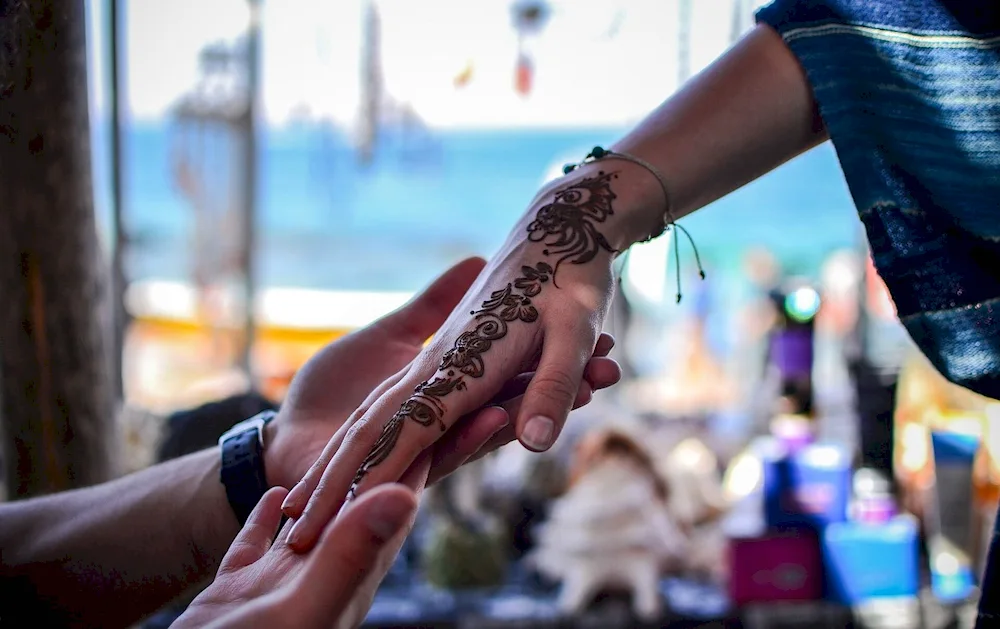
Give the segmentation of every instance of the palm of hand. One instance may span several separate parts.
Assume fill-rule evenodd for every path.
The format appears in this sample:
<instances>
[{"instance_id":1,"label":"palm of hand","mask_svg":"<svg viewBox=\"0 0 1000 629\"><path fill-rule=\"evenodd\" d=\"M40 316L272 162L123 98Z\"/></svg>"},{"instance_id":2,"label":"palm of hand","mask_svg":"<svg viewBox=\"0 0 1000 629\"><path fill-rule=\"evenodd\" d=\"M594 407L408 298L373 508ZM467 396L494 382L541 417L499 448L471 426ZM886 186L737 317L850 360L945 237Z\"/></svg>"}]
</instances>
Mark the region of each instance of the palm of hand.
<instances>
[{"instance_id":1,"label":"palm of hand","mask_svg":"<svg viewBox=\"0 0 1000 629\"><path fill-rule=\"evenodd\" d=\"M257 561L252 560L260 553L260 549L236 547L237 541L231 551L232 561L222 567L211 585L197 596L174 627L205 627L237 610L244 610L250 604L267 608L270 601L263 597L273 596L297 577L303 570L310 557L296 554L283 544L276 544ZM250 559L240 558L244 555L252 555Z\"/></svg>"},{"instance_id":2,"label":"palm of hand","mask_svg":"<svg viewBox=\"0 0 1000 629\"><path fill-rule=\"evenodd\" d=\"M327 529L319 545L308 555L293 553L287 544L289 524L274 537L281 518L280 503L287 494L283 488L272 488L262 497L223 559L214 582L197 597L173 626L177 628L208 627L215 629L255 627L302 629L358 626L366 614L379 583L388 570L413 521L417 498L413 493L398 485L375 492L357 503L341 518Z\"/></svg>"},{"instance_id":3,"label":"palm of hand","mask_svg":"<svg viewBox=\"0 0 1000 629\"><path fill-rule=\"evenodd\" d=\"M344 337L325 347L308 361L296 377L289 392L285 405L295 411L294 420L306 422L318 420L328 424L330 415L346 417L358 407L372 391L387 378L405 367L420 351L423 339L415 339L403 334L394 335L380 323Z\"/></svg>"},{"instance_id":4,"label":"palm of hand","mask_svg":"<svg viewBox=\"0 0 1000 629\"><path fill-rule=\"evenodd\" d=\"M268 447L274 455L268 470L271 485L290 487L301 478L329 440L367 396L386 379L405 367L420 351L423 340L416 330L408 331L390 320L383 320L327 345L309 360L295 377L276 423L290 429L277 429Z\"/></svg>"}]
</instances>

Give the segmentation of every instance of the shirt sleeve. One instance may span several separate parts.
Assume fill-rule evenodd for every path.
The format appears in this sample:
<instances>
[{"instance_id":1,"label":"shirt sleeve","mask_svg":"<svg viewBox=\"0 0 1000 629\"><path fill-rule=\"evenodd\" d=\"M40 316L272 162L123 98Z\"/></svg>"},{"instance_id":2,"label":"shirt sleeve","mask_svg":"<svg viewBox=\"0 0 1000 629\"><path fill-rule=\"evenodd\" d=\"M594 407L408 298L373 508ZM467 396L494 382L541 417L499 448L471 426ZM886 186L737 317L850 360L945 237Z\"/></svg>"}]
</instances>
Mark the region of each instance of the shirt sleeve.
<instances>
[{"instance_id":1,"label":"shirt sleeve","mask_svg":"<svg viewBox=\"0 0 1000 629\"><path fill-rule=\"evenodd\" d=\"M827 2L804 0L776 0L758 10L756 17L757 22L769 25L784 36L786 32L801 27L826 22L845 21L850 15L849 7L844 7L850 2Z\"/></svg>"},{"instance_id":2,"label":"shirt sleeve","mask_svg":"<svg viewBox=\"0 0 1000 629\"><path fill-rule=\"evenodd\" d=\"M837 24L859 25L915 32L961 33L982 37L992 37L1000 33L1000 3L995 0L776 0L757 11L756 22L769 25L785 37L788 32L801 28Z\"/></svg>"}]
</instances>

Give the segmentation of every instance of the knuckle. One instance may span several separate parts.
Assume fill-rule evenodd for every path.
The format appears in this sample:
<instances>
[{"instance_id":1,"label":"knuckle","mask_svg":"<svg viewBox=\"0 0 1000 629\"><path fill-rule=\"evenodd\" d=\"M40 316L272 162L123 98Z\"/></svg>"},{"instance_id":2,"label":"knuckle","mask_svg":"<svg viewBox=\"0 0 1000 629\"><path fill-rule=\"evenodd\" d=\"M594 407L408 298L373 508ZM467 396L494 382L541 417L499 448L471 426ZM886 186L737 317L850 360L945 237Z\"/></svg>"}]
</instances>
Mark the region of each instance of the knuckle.
<instances>
[{"instance_id":1,"label":"knuckle","mask_svg":"<svg viewBox=\"0 0 1000 629\"><path fill-rule=\"evenodd\" d=\"M410 415L396 418L401 406L408 400L412 399L411 394L415 385L408 383L402 383L386 394L387 402L374 405L371 412L357 421L347 429L342 447L367 451L379 441L390 422L401 421L401 425L397 428L400 432L393 448L394 456L400 455L411 459L425 449L433 445L443 431L438 429L447 421L446 413L442 414L433 409L429 411L434 417L427 416L420 410L415 411ZM410 428L411 423L420 431Z\"/></svg>"},{"instance_id":2,"label":"knuckle","mask_svg":"<svg viewBox=\"0 0 1000 629\"><path fill-rule=\"evenodd\" d=\"M360 418L349 427L345 435L344 442L347 447L362 447L366 444L372 444L377 437L380 428L376 426L376 422L370 416Z\"/></svg>"},{"instance_id":3,"label":"knuckle","mask_svg":"<svg viewBox=\"0 0 1000 629\"><path fill-rule=\"evenodd\" d=\"M300 481L306 489L317 484L325 471L332 457L324 452L313 464ZM293 491L297 488L293 487Z\"/></svg>"},{"instance_id":4,"label":"knuckle","mask_svg":"<svg viewBox=\"0 0 1000 629\"><path fill-rule=\"evenodd\" d=\"M453 342L450 338L442 334L435 334L427 343L418 355L415 362L418 366L435 366L439 362L441 358L450 348Z\"/></svg>"},{"instance_id":5,"label":"knuckle","mask_svg":"<svg viewBox=\"0 0 1000 629\"><path fill-rule=\"evenodd\" d=\"M565 404L575 399L578 387L578 379L574 377L563 367L549 367L537 373L534 379L535 391L537 395L554 403Z\"/></svg>"},{"instance_id":6,"label":"knuckle","mask_svg":"<svg viewBox=\"0 0 1000 629\"><path fill-rule=\"evenodd\" d=\"M312 498L307 506L314 512L320 509L327 494L330 490L331 482L329 474L324 473L318 480L312 494Z\"/></svg>"}]
</instances>

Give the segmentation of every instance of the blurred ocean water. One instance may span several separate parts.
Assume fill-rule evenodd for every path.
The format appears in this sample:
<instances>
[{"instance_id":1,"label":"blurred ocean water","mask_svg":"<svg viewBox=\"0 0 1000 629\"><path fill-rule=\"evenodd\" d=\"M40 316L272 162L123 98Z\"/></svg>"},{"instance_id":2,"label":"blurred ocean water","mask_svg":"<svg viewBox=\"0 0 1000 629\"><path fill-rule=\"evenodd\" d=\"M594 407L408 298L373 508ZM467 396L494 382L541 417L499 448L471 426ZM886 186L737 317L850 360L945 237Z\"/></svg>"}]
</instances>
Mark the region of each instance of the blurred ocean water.
<instances>
[{"instance_id":1,"label":"blurred ocean water","mask_svg":"<svg viewBox=\"0 0 1000 629\"><path fill-rule=\"evenodd\" d=\"M262 169L259 187L259 272L262 285L343 290L415 290L460 256L493 254L549 172L566 161L579 158L596 144L608 145L623 132L619 129L465 131L387 130L380 139L371 162L362 164L349 137L331 128L313 124L266 130L259 143ZM815 275L829 252L858 244L862 232L831 146L827 143L683 221L693 235L714 281L711 292L740 292L738 270L748 248L763 246L771 250L789 272ZM131 278L180 280L190 277L195 212L176 187L171 172L171 150L179 138L167 124L141 124L129 129L126 144L126 223L134 242L126 270ZM96 142L97 201L103 224L107 224L107 189L99 184L107 169L105 144ZM688 265L690 252L682 250L682 264ZM225 153L219 142L209 150Z\"/></svg>"}]
</instances>

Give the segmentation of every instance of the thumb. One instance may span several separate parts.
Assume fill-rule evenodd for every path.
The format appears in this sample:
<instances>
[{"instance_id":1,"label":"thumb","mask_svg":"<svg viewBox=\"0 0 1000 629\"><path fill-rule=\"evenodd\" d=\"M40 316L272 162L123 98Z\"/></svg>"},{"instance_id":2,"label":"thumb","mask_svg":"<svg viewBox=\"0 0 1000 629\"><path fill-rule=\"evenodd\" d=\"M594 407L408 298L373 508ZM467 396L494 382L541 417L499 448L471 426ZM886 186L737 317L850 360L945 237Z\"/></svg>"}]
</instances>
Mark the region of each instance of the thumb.
<instances>
[{"instance_id":1,"label":"thumb","mask_svg":"<svg viewBox=\"0 0 1000 629\"><path fill-rule=\"evenodd\" d=\"M377 569L389 570L391 561L380 561L384 550L393 546L394 537L408 529L417 506L416 496L410 489L398 484L387 484L370 491L352 503L323 534L295 588L296 596L302 598L295 604L311 626L330 626L335 623L350 603L364 581Z\"/></svg>"},{"instance_id":2,"label":"thumb","mask_svg":"<svg viewBox=\"0 0 1000 629\"><path fill-rule=\"evenodd\" d=\"M526 389L517 419L515 432L523 445L532 451L544 451L549 449L555 441L576 399L585 368L590 356L592 344L580 344L579 338L570 333L546 335L543 344L542 354L536 371Z\"/></svg>"},{"instance_id":3,"label":"thumb","mask_svg":"<svg viewBox=\"0 0 1000 629\"><path fill-rule=\"evenodd\" d=\"M267 491L253 510L239 533L230 546L220 565L219 573L232 572L250 565L261 559L271 546L281 519L280 505L288 491L281 487L274 487Z\"/></svg>"}]
</instances>

